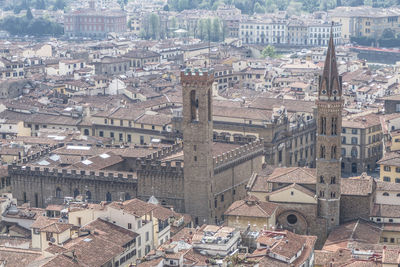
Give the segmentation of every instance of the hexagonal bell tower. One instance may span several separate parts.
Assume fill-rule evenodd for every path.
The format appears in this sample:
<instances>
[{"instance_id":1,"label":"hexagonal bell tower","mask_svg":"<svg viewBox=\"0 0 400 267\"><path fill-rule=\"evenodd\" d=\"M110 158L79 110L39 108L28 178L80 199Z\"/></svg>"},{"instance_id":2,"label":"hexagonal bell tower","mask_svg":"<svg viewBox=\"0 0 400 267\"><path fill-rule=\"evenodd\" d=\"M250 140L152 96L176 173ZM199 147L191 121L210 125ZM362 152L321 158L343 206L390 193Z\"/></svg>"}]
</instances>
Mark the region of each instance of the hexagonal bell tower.
<instances>
[{"instance_id":1,"label":"hexagonal bell tower","mask_svg":"<svg viewBox=\"0 0 400 267\"><path fill-rule=\"evenodd\" d=\"M318 216L326 219L327 225L327 235L331 231L333 227L339 225L340 215L340 204L341 152L342 110L343 103L342 96L342 79L338 74L332 28L323 73L319 78L319 85L318 100L316 101L318 122L317 127L317 140L316 149L317 153L316 158L317 177L316 192L318 199Z\"/></svg>"},{"instance_id":2,"label":"hexagonal bell tower","mask_svg":"<svg viewBox=\"0 0 400 267\"><path fill-rule=\"evenodd\" d=\"M181 72L181 81L183 93L183 121L182 125L184 142L184 194L185 212L192 215L196 225L200 225L204 223L211 223L213 217L211 205L213 199L212 190L212 183L214 175L212 150L213 138L212 103L212 85L214 78L212 71L205 69L187 69Z\"/></svg>"}]
</instances>

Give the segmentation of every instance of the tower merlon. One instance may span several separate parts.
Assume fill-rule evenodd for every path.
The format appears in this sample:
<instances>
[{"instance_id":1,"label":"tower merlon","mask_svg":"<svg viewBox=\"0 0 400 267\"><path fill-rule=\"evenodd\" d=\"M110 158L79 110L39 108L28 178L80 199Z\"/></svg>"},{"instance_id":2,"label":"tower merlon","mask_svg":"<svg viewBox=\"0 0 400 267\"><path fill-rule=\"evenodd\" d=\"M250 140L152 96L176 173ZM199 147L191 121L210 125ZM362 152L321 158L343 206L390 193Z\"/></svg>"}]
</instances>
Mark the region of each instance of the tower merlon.
<instances>
[{"instance_id":1,"label":"tower merlon","mask_svg":"<svg viewBox=\"0 0 400 267\"><path fill-rule=\"evenodd\" d=\"M189 69L182 70L180 76L182 85L191 84L196 85L200 82L201 83L208 83L212 84L214 81L214 73L212 69L207 69L201 68L203 69L191 68L187 68Z\"/></svg>"}]
</instances>

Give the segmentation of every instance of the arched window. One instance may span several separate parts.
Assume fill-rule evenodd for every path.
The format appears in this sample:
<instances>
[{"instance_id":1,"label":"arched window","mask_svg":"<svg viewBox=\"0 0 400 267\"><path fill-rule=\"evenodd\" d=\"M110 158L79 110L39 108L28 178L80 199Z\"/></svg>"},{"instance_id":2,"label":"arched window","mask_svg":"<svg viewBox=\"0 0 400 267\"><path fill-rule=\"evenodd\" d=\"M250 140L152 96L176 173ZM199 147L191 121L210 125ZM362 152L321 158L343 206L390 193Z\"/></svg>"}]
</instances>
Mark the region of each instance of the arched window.
<instances>
[{"instance_id":1,"label":"arched window","mask_svg":"<svg viewBox=\"0 0 400 267\"><path fill-rule=\"evenodd\" d=\"M334 198L335 196L335 192L331 192L331 198Z\"/></svg>"},{"instance_id":2,"label":"arched window","mask_svg":"<svg viewBox=\"0 0 400 267\"><path fill-rule=\"evenodd\" d=\"M336 146L332 146L331 149L331 159L336 159L336 153L337 155L336 150Z\"/></svg>"},{"instance_id":3,"label":"arched window","mask_svg":"<svg viewBox=\"0 0 400 267\"><path fill-rule=\"evenodd\" d=\"M326 119L325 117L321 117L321 124L320 133L321 135L325 135L326 133Z\"/></svg>"},{"instance_id":4,"label":"arched window","mask_svg":"<svg viewBox=\"0 0 400 267\"><path fill-rule=\"evenodd\" d=\"M351 156L353 157L357 157L358 156L358 152L356 147L353 147L351 150Z\"/></svg>"},{"instance_id":5,"label":"arched window","mask_svg":"<svg viewBox=\"0 0 400 267\"><path fill-rule=\"evenodd\" d=\"M384 196L389 196L389 193L388 192L384 192L383 195Z\"/></svg>"},{"instance_id":6,"label":"arched window","mask_svg":"<svg viewBox=\"0 0 400 267\"><path fill-rule=\"evenodd\" d=\"M325 158L325 147L326 146L322 145L320 147L320 158Z\"/></svg>"},{"instance_id":7,"label":"arched window","mask_svg":"<svg viewBox=\"0 0 400 267\"><path fill-rule=\"evenodd\" d=\"M89 135L89 130L88 129L84 129L84 135L87 136Z\"/></svg>"},{"instance_id":8,"label":"arched window","mask_svg":"<svg viewBox=\"0 0 400 267\"><path fill-rule=\"evenodd\" d=\"M324 183L324 178L321 174L320 179L320 183Z\"/></svg>"},{"instance_id":9,"label":"arched window","mask_svg":"<svg viewBox=\"0 0 400 267\"><path fill-rule=\"evenodd\" d=\"M27 201L27 196L26 192L23 192L23 203L26 203Z\"/></svg>"},{"instance_id":10,"label":"arched window","mask_svg":"<svg viewBox=\"0 0 400 267\"><path fill-rule=\"evenodd\" d=\"M76 188L74 191L74 198L76 198L80 193L78 189Z\"/></svg>"},{"instance_id":11,"label":"arched window","mask_svg":"<svg viewBox=\"0 0 400 267\"><path fill-rule=\"evenodd\" d=\"M196 97L196 91L194 90L193 89L190 93L190 104L191 120L194 121L198 120L198 99Z\"/></svg>"},{"instance_id":12,"label":"arched window","mask_svg":"<svg viewBox=\"0 0 400 267\"><path fill-rule=\"evenodd\" d=\"M92 198L91 193L88 189L88 191L86 191L86 200L91 200Z\"/></svg>"},{"instance_id":13,"label":"arched window","mask_svg":"<svg viewBox=\"0 0 400 267\"><path fill-rule=\"evenodd\" d=\"M39 207L39 200L38 193L36 193L34 194L35 202L35 207Z\"/></svg>"},{"instance_id":14,"label":"arched window","mask_svg":"<svg viewBox=\"0 0 400 267\"><path fill-rule=\"evenodd\" d=\"M62 192L60 188L58 186L56 189L56 198L61 198L61 194Z\"/></svg>"},{"instance_id":15,"label":"arched window","mask_svg":"<svg viewBox=\"0 0 400 267\"><path fill-rule=\"evenodd\" d=\"M335 116L333 119L332 117L331 126L331 135L337 135L337 119Z\"/></svg>"},{"instance_id":16,"label":"arched window","mask_svg":"<svg viewBox=\"0 0 400 267\"><path fill-rule=\"evenodd\" d=\"M110 192L107 192L106 195L106 200L107 202L111 202L112 200L112 196Z\"/></svg>"},{"instance_id":17,"label":"arched window","mask_svg":"<svg viewBox=\"0 0 400 267\"><path fill-rule=\"evenodd\" d=\"M336 183L336 177L334 176L331 177L331 182L329 183L334 184Z\"/></svg>"},{"instance_id":18,"label":"arched window","mask_svg":"<svg viewBox=\"0 0 400 267\"><path fill-rule=\"evenodd\" d=\"M324 197L324 191L321 190L319 195L320 197Z\"/></svg>"},{"instance_id":19,"label":"arched window","mask_svg":"<svg viewBox=\"0 0 400 267\"><path fill-rule=\"evenodd\" d=\"M125 200L130 200L131 198L131 197L129 193L125 193Z\"/></svg>"}]
</instances>

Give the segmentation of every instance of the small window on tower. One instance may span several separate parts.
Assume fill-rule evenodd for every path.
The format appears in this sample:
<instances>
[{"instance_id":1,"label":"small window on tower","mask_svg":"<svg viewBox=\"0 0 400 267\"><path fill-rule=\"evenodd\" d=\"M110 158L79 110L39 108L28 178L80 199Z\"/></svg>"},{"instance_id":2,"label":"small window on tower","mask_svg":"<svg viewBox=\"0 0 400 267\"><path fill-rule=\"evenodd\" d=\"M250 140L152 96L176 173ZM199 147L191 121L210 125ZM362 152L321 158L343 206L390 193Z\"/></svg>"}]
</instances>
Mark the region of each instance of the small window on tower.
<instances>
[{"instance_id":1,"label":"small window on tower","mask_svg":"<svg viewBox=\"0 0 400 267\"><path fill-rule=\"evenodd\" d=\"M194 161L197 161L197 156L194 156Z\"/></svg>"}]
</instances>

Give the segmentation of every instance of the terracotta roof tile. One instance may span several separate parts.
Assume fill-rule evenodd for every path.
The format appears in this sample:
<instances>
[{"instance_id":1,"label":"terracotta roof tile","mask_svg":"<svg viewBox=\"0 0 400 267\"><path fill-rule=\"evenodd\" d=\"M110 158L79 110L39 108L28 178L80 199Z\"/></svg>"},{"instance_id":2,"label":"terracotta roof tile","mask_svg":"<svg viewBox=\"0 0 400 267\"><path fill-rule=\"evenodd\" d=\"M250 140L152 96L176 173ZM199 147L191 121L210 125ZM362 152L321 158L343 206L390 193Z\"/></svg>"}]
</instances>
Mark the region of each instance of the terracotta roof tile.
<instances>
[{"instance_id":1,"label":"terracotta roof tile","mask_svg":"<svg viewBox=\"0 0 400 267\"><path fill-rule=\"evenodd\" d=\"M268 202L264 202L254 199L248 198L244 200L235 201L225 212L225 216L238 216L259 217L271 217L275 212L278 207L276 204Z\"/></svg>"},{"instance_id":2,"label":"terracotta roof tile","mask_svg":"<svg viewBox=\"0 0 400 267\"><path fill-rule=\"evenodd\" d=\"M112 202L109 206L110 208L114 208L120 210L124 210L124 211L137 217L141 217L148 213L153 211L155 208L155 206L149 203L142 201L138 199L132 199L122 202Z\"/></svg>"},{"instance_id":3,"label":"terracotta roof tile","mask_svg":"<svg viewBox=\"0 0 400 267\"><path fill-rule=\"evenodd\" d=\"M353 178L342 178L341 181L341 194L344 195L350 195L367 196L371 194L372 194L373 189L374 179L373 178L369 176L364 176L366 177L357 178L359 177Z\"/></svg>"},{"instance_id":4,"label":"terracotta roof tile","mask_svg":"<svg viewBox=\"0 0 400 267\"><path fill-rule=\"evenodd\" d=\"M316 182L316 169L300 167L285 167L283 168L278 168L274 169L267 179L268 182L288 183L309 184L315 184Z\"/></svg>"}]
</instances>

